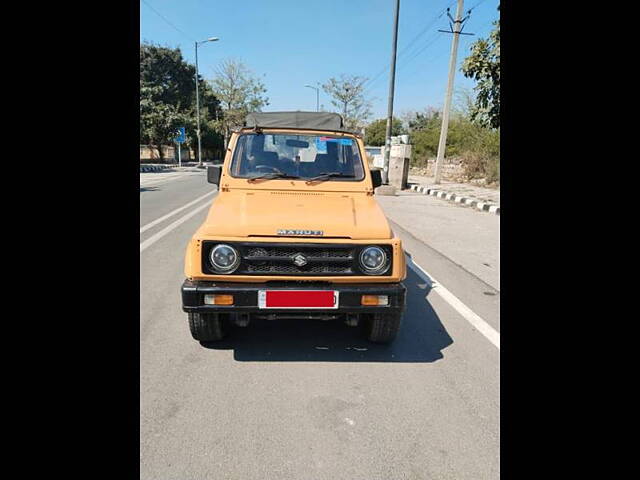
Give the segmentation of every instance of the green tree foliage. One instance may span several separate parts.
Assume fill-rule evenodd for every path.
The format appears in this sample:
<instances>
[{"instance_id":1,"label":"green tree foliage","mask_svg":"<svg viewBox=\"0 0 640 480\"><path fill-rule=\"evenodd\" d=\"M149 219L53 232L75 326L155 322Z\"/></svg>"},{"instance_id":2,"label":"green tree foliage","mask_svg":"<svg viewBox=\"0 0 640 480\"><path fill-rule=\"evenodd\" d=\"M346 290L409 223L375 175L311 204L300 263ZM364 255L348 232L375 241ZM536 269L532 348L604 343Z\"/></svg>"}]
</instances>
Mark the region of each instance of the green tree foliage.
<instances>
[{"instance_id":1,"label":"green tree foliage","mask_svg":"<svg viewBox=\"0 0 640 480\"><path fill-rule=\"evenodd\" d=\"M195 149L197 145L195 95L195 67L185 62L179 49L173 49L143 42L140 47L140 142L157 148L161 159L164 160L161 146L172 144L177 128L185 126L187 134L187 146ZM199 79L202 140L203 149L220 147L221 141L220 135L216 133L210 121L219 109L218 101L204 80Z\"/></svg>"},{"instance_id":2,"label":"green tree foliage","mask_svg":"<svg viewBox=\"0 0 640 480\"><path fill-rule=\"evenodd\" d=\"M211 83L212 90L220 101L223 111L222 117L218 120L218 124L224 131L226 145L232 128L242 124L248 112L259 111L270 103L265 95L267 91L262 81L258 78L240 61L232 59L225 59L217 69L216 74Z\"/></svg>"},{"instance_id":3,"label":"green tree foliage","mask_svg":"<svg viewBox=\"0 0 640 480\"><path fill-rule=\"evenodd\" d=\"M462 72L466 77L473 78L476 82L475 90L477 94L475 104L471 112L471 120L477 122L481 125L496 128L500 128L500 21L492 23L496 26L487 39L479 39L471 45L471 54L463 61Z\"/></svg>"},{"instance_id":4,"label":"green tree foliage","mask_svg":"<svg viewBox=\"0 0 640 480\"><path fill-rule=\"evenodd\" d=\"M367 126L365 130L365 144L371 146L382 146L385 144L387 119L383 118L374 121ZM394 117L392 121L392 128L391 135L396 136L401 135L406 133L401 120Z\"/></svg>"},{"instance_id":5,"label":"green tree foliage","mask_svg":"<svg viewBox=\"0 0 640 480\"><path fill-rule=\"evenodd\" d=\"M467 178L485 178L489 184L499 182L500 134L498 129L489 128L471 120L469 116L459 112L452 112L449 123L446 147L446 156L461 158ZM426 166L428 159L433 159L437 154L440 132L442 123L440 114L437 110L430 108L422 112L418 112L408 115L406 119L413 146L412 166Z\"/></svg>"},{"instance_id":6,"label":"green tree foliage","mask_svg":"<svg viewBox=\"0 0 640 480\"><path fill-rule=\"evenodd\" d=\"M351 76L342 74L340 79L332 78L322 85L323 90L330 98L335 110L343 116L344 122L347 129L360 130L371 115L371 102L365 99L364 94L364 84L367 80L367 77Z\"/></svg>"}]
</instances>

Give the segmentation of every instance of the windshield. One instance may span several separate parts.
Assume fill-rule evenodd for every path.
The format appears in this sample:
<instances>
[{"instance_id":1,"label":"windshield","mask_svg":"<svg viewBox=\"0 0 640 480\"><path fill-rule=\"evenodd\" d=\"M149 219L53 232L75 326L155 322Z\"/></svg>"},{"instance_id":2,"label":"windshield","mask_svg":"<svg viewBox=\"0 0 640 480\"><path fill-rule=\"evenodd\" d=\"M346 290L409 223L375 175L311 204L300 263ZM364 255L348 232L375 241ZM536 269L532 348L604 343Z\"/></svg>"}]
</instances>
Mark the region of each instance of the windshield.
<instances>
[{"instance_id":1,"label":"windshield","mask_svg":"<svg viewBox=\"0 0 640 480\"><path fill-rule=\"evenodd\" d=\"M337 136L280 134L263 134L247 133L239 136L231 166L231 176L241 178L250 178L271 174L304 179L308 179L331 173L331 181L360 181L364 179L364 171L356 139Z\"/></svg>"}]
</instances>

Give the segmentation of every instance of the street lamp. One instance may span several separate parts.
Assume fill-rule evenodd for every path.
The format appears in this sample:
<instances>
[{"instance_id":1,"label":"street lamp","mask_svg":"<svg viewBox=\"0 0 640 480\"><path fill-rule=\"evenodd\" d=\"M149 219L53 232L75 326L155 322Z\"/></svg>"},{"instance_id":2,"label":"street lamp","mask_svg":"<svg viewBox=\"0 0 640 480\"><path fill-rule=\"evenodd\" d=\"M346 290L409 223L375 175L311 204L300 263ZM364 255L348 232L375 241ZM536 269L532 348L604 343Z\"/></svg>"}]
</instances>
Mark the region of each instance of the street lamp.
<instances>
[{"instance_id":1,"label":"street lamp","mask_svg":"<svg viewBox=\"0 0 640 480\"><path fill-rule=\"evenodd\" d=\"M317 104L316 111L319 112L319 88L318 88L308 84L304 86L316 90Z\"/></svg>"},{"instance_id":2,"label":"street lamp","mask_svg":"<svg viewBox=\"0 0 640 480\"><path fill-rule=\"evenodd\" d=\"M198 167L202 167L201 152L201 138L200 125L199 102L199 93L198 80L199 76L198 69L198 45L204 43L217 41L220 39L217 37L212 37L200 42L195 41L196 74L195 76L196 90L196 99L197 109L196 113L197 117L197 127L198 149Z\"/></svg>"},{"instance_id":3,"label":"street lamp","mask_svg":"<svg viewBox=\"0 0 640 480\"><path fill-rule=\"evenodd\" d=\"M343 116L346 121L347 109L347 102L348 104L346 97L348 96L350 88L349 87L345 87L345 96L344 107L344 111Z\"/></svg>"}]
</instances>

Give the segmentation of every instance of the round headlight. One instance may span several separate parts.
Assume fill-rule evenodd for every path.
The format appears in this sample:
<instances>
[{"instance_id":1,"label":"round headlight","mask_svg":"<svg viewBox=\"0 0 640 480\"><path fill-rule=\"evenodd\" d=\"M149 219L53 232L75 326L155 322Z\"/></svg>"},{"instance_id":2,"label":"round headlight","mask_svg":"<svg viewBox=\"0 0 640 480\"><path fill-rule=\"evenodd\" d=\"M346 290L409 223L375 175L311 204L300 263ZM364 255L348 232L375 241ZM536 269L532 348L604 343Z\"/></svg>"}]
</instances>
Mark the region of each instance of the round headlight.
<instances>
[{"instance_id":1,"label":"round headlight","mask_svg":"<svg viewBox=\"0 0 640 480\"><path fill-rule=\"evenodd\" d=\"M209 255L212 266L215 271L219 273L230 273L236 269L241 261L237 251L231 246L223 244L219 244L212 248Z\"/></svg>"},{"instance_id":2,"label":"round headlight","mask_svg":"<svg viewBox=\"0 0 640 480\"><path fill-rule=\"evenodd\" d=\"M387 257L386 253L381 248L374 246L363 249L360 255L360 263L362 268L366 274L379 274L384 272L388 268Z\"/></svg>"}]
</instances>

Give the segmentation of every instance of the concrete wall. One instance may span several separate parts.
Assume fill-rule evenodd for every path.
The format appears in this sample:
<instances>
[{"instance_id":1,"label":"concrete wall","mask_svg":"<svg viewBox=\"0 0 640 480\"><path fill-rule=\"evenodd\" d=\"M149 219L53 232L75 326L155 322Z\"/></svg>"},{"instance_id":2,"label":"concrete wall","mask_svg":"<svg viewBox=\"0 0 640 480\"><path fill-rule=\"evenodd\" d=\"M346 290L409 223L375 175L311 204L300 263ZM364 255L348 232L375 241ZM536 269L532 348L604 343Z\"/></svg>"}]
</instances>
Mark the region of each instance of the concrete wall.
<instances>
[{"instance_id":1,"label":"concrete wall","mask_svg":"<svg viewBox=\"0 0 640 480\"><path fill-rule=\"evenodd\" d=\"M464 168L461 159L455 158L445 158L442 167L442 179L450 181L460 181L464 179ZM411 167L410 172L413 175L418 175L430 177L435 177L435 169L436 157L429 159L426 167Z\"/></svg>"},{"instance_id":2,"label":"concrete wall","mask_svg":"<svg viewBox=\"0 0 640 480\"><path fill-rule=\"evenodd\" d=\"M140 145L140 162L158 163L160 159L157 148L151 148L146 145ZM178 154L176 148L172 146L162 146L165 162L170 163L176 163ZM181 151L181 155L182 161L190 161L192 157L190 150L186 146L182 146Z\"/></svg>"}]
</instances>

